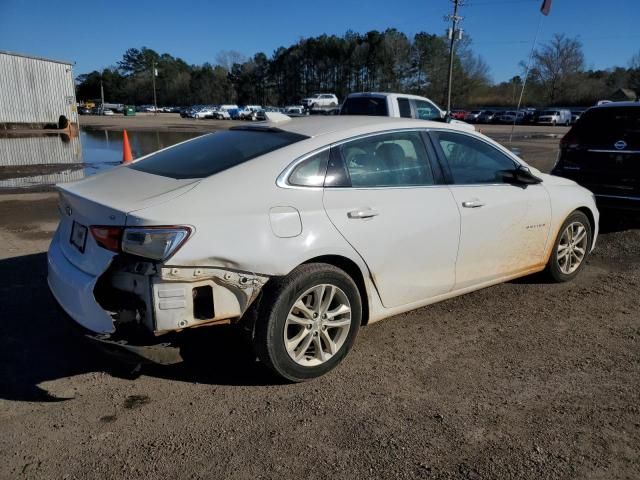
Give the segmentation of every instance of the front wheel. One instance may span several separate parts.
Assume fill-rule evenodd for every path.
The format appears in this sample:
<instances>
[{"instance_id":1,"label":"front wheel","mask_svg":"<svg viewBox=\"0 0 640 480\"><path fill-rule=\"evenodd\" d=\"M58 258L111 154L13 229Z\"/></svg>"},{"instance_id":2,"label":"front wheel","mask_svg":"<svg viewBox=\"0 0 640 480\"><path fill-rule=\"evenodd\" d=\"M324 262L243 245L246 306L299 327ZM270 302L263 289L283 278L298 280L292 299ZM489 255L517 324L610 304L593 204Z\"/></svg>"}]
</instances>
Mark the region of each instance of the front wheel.
<instances>
[{"instance_id":1,"label":"front wheel","mask_svg":"<svg viewBox=\"0 0 640 480\"><path fill-rule=\"evenodd\" d=\"M557 282L564 282L569 281L576 277L579 272L584 266L587 257L592 243L592 228L588 218L585 214L579 211L575 211L567 218L560 229L547 265L546 271L550 278Z\"/></svg>"},{"instance_id":2,"label":"front wheel","mask_svg":"<svg viewBox=\"0 0 640 480\"><path fill-rule=\"evenodd\" d=\"M361 301L358 289L354 282L343 270L329 264L307 264L299 267L283 279L266 285L254 331L253 342L258 358L277 375L289 381L300 382L321 376L337 366L347 354L355 341L362 317Z\"/></svg>"}]
</instances>

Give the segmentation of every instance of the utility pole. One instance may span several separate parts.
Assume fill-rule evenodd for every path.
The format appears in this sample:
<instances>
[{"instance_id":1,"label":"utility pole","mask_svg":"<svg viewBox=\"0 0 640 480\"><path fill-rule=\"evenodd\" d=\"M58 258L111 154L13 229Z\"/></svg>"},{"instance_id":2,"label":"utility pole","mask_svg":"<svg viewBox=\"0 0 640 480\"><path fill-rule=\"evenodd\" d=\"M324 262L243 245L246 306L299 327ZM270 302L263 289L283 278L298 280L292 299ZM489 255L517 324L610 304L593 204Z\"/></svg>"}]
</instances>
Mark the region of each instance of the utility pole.
<instances>
[{"instance_id":1,"label":"utility pole","mask_svg":"<svg viewBox=\"0 0 640 480\"><path fill-rule=\"evenodd\" d=\"M153 89L154 109L154 115L157 115L157 108L156 87L155 80L156 74L155 61L152 60L152 79Z\"/></svg>"},{"instance_id":2,"label":"utility pole","mask_svg":"<svg viewBox=\"0 0 640 480\"><path fill-rule=\"evenodd\" d=\"M446 20L451 20L452 24L451 28L448 31L448 37L450 40L449 65L448 79L447 100L447 114L451 114L452 77L453 73L454 45L455 41L461 39L461 30L458 29L458 24L462 19L462 17L458 16L458 8L462 6L463 0L452 0L454 7L453 14L446 17Z\"/></svg>"},{"instance_id":3,"label":"utility pole","mask_svg":"<svg viewBox=\"0 0 640 480\"><path fill-rule=\"evenodd\" d=\"M100 77L100 81L101 99L101 106L100 108L101 114L104 113L104 92L103 85L102 74Z\"/></svg>"}]
</instances>

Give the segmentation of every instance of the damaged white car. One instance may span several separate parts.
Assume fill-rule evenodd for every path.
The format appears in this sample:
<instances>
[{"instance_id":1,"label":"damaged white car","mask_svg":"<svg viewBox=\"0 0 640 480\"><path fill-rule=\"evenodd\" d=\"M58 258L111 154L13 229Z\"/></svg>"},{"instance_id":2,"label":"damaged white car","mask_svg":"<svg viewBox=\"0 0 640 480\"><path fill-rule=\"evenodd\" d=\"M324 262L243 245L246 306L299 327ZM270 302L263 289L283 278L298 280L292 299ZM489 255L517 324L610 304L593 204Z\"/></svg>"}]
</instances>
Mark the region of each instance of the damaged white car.
<instances>
[{"instance_id":1,"label":"damaged white car","mask_svg":"<svg viewBox=\"0 0 640 480\"><path fill-rule=\"evenodd\" d=\"M360 326L441 300L545 269L556 282L569 280L579 273L596 242L599 215L591 193L569 180L542 174L490 139L455 125L408 119L348 116L293 119L277 114L272 121L238 127L196 138L79 182L59 186L61 221L48 252L50 290L67 314L98 342L167 364L172 357L158 352L178 351L173 339L183 330L236 322L248 330L259 359L277 374L294 382L320 376L336 366L350 350Z\"/></svg>"}]
</instances>

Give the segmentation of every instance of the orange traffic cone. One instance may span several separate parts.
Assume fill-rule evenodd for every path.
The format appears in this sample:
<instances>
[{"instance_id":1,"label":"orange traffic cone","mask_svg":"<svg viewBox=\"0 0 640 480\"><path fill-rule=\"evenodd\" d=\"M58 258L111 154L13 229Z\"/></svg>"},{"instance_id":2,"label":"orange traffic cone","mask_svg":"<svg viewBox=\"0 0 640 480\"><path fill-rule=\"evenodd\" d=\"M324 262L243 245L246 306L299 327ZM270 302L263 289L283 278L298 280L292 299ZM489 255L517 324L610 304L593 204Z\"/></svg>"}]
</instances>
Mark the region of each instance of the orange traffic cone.
<instances>
[{"instance_id":1,"label":"orange traffic cone","mask_svg":"<svg viewBox=\"0 0 640 480\"><path fill-rule=\"evenodd\" d=\"M123 156L122 163L130 163L133 159L133 158L129 141L127 131L123 129Z\"/></svg>"}]
</instances>

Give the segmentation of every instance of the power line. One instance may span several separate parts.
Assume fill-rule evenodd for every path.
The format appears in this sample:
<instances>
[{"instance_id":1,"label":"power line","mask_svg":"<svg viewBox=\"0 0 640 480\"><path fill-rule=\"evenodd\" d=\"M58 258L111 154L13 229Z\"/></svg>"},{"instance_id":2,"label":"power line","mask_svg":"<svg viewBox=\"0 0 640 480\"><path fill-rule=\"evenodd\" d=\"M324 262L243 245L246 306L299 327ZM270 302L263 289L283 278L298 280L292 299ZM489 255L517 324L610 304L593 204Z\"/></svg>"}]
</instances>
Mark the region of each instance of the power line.
<instances>
[{"instance_id":1,"label":"power line","mask_svg":"<svg viewBox=\"0 0 640 480\"><path fill-rule=\"evenodd\" d=\"M466 5L470 7L475 6L491 5L498 4L506 4L527 3L529 4L540 1L538 0L490 0L486 1L472 2Z\"/></svg>"},{"instance_id":2,"label":"power line","mask_svg":"<svg viewBox=\"0 0 640 480\"><path fill-rule=\"evenodd\" d=\"M635 38L639 38L640 34L628 34L623 35L607 35L603 36L583 37L579 35L576 38L582 41L583 40L592 41L590 40L613 39ZM473 45L486 44L512 44L519 43L526 44L530 43L530 40L506 40L504 41L473 41Z\"/></svg>"}]
</instances>

